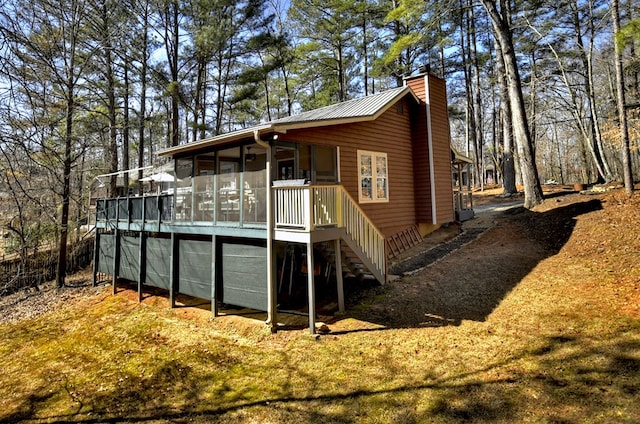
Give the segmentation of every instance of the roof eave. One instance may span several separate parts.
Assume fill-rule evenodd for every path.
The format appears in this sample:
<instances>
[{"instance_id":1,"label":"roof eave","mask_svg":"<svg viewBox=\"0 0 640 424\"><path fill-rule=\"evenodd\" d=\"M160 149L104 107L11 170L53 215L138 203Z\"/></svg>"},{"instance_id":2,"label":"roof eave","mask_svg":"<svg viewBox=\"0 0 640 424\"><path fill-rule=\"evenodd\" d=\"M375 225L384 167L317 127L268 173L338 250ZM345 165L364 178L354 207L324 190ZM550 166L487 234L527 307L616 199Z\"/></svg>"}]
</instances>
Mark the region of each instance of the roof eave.
<instances>
[{"instance_id":1,"label":"roof eave","mask_svg":"<svg viewBox=\"0 0 640 424\"><path fill-rule=\"evenodd\" d=\"M242 139L250 136L253 137L254 132L257 131L260 133L273 128L272 124L264 124L219 135L194 142L172 147L166 148L158 152L158 156L174 156L178 154L201 149L212 146Z\"/></svg>"}]
</instances>

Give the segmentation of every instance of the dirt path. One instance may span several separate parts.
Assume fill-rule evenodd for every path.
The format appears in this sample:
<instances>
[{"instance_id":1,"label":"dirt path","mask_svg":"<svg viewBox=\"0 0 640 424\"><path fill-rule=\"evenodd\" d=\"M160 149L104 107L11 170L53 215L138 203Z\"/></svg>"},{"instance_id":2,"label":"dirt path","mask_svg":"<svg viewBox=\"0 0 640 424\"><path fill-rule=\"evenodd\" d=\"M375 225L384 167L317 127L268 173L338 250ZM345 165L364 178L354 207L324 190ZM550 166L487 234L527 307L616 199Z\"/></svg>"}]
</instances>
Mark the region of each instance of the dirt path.
<instances>
[{"instance_id":1,"label":"dirt path","mask_svg":"<svg viewBox=\"0 0 640 424\"><path fill-rule=\"evenodd\" d=\"M612 196L599 197L571 194L549 199L535 211L528 211L515 204L497 208L485 208L478 217L464 224L460 235L427 251L421 253L394 267L396 272L406 274L384 287L384 302L374 302L362 313L354 312L356 318L387 327L413 328L427 326L458 325L465 320L484 321L513 289L535 270L546 277L567 279L566 272L581 272L580 277L585 280L592 270L588 269L573 271L570 266L572 256L601 267L611 267L610 275L621 282L637 278L637 270L617 263L623 258L604 254L609 250L621 248L634 258L637 253L631 246L639 242L633 232L621 232L621 225L635 226L632 221L638 214L631 201L622 208L618 204L623 201ZM593 285L574 296L594 297ZM638 289L627 285L631 296L638 297ZM609 289L600 283L599 289L605 292ZM618 207L604 211L609 205ZM629 259L631 265L637 259Z\"/></svg>"},{"instance_id":2,"label":"dirt path","mask_svg":"<svg viewBox=\"0 0 640 424\"><path fill-rule=\"evenodd\" d=\"M412 327L458 325L464 320L484 321L510 290L539 262L547 256L548 251L538 242L529 238L522 239L513 235L523 233L522 227L517 222L501 221L489 229L481 227L468 229L459 237L418 257L420 268L388 285L385 302L371 305L361 319L389 327ZM416 265L416 260L410 260L407 265ZM435 259L435 263L424 263Z\"/></svg>"}]
</instances>

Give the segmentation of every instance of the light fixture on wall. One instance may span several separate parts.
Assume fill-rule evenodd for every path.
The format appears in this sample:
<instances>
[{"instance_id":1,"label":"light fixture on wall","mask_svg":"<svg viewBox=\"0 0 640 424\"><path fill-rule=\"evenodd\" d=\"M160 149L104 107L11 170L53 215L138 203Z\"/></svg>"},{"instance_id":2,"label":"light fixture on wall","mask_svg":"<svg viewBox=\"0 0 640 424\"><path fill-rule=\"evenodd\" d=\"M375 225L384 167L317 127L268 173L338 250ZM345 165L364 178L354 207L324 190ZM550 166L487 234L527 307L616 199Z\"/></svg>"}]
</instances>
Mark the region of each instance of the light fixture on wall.
<instances>
[{"instance_id":1,"label":"light fixture on wall","mask_svg":"<svg viewBox=\"0 0 640 424\"><path fill-rule=\"evenodd\" d=\"M256 155L254 152L253 154L250 152L251 148L249 145L247 148L247 151L245 155L245 160L248 162L254 161L256 159Z\"/></svg>"}]
</instances>

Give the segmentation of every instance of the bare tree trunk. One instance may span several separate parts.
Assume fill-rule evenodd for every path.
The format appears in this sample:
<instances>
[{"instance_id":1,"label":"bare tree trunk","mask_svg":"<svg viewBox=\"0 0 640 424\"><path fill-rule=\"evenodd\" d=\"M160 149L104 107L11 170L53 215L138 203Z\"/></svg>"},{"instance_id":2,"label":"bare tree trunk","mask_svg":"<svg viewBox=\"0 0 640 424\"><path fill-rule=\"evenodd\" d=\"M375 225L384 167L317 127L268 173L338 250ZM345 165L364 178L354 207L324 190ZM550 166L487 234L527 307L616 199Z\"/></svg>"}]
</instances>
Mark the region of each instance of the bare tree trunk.
<instances>
[{"instance_id":1,"label":"bare tree trunk","mask_svg":"<svg viewBox=\"0 0 640 424\"><path fill-rule=\"evenodd\" d=\"M530 118L529 122L531 122L529 126L531 138L531 145L535 147L537 139L537 75L536 50L534 49L531 53L531 68L529 90L529 103L530 111L528 115Z\"/></svg>"},{"instance_id":2,"label":"bare tree trunk","mask_svg":"<svg viewBox=\"0 0 640 424\"><path fill-rule=\"evenodd\" d=\"M504 66L504 59L502 55L502 50L496 39L495 44L497 67L497 74L499 82L500 92L500 109L502 125L502 138L503 152L502 156L503 180L503 193L504 195L517 193L516 182L516 176L513 152L513 130L511 109Z\"/></svg>"},{"instance_id":3,"label":"bare tree trunk","mask_svg":"<svg viewBox=\"0 0 640 424\"><path fill-rule=\"evenodd\" d=\"M113 69L111 46L107 45L105 47L106 53L105 51L107 94L107 102L109 126L109 139L110 163L109 172L112 173L110 180L109 193L111 197L115 197L118 195L117 190L117 175L114 174L118 171L117 132L116 128L115 95L115 83Z\"/></svg>"},{"instance_id":4,"label":"bare tree trunk","mask_svg":"<svg viewBox=\"0 0 640 424\"><path fill-rule=\"evenodd\" d=\"M508 11L506 1L501 1L502 15L498 10L494 0L481 0L491 18L495 36L498 40L503 54L514 128L514 133L516 142L521 175L525 193L524 206L529 209L543 202L543 197L536 164L529 130L517 60L513 43L511 28L506 17Z\"/></svg>"},{"instance_id":5,"label":"bare tree trunk","mask_svg":"<svg viewBox=\"0 0 640 424\"><path fill-rule=\"evenodd\" d=\"M129 150L130 144L130 136L129 99L130 83L128 74L129 72L129 63L128 59L125 59L124 66L124 82L123 115L123 169L127 171L130 167L130 154ZM125 195L128 195L129 181L129 173L125 172L123 176Z\"/></svg>"},{"instance_id":6,"label":"bare tree trunk","mask_svg":"<svg viewBox=\"0 0 640 424\"><path fill-rule=\"evenodd\" d=\"M467 15L467 10L468 4L460 0L459 6L460 20L460 42L461 56L463 59L463 71L465 83L465 91L466 111L465 116L467 153L471 150L468 146L473 146L474 155L473 170L473 185L476 186L480 185L481 178L480 171L480 152L477 151L476 136L476 115L474 107L473 87L471 66L472 62L470 50L466 45L471 44L469 32L469 19Z\"/></svg>"},{"instance_id":7,"label":"bare tree trunk","mask_svg":"<svg viewBox=\"0 0 640 424\"><path fill-rule=\"evenodd\" d=\"M574 31L578 47L577 52L586 71L584 82L587 95L587 104L589 111L588 120L590 128L588 143L588 148L595 163L596 168L598 172L598 182L611 181L613 178L611 170L603 152L602 140L598 118L596 104L596 97L594 88L593 77L592 52L594 45L594 25L590 22L589 27L590 40L589 51L585 48L582 36L582 31L577 1L571 3L571 7L574 21ZM582 118L576 121L582 126ZM590 1L590 9L594 6Z\"/></svg>"},{"instance_id":8,"label":"bare tree trunk","mask_svg":"<svg viewBox=\"0 0 640 424\"><path fill-rule=\"evenodd\" d=\"M171 146L177 146L179 143L179 74L178 66L179 45L179 2L176 0L172 0L166 3L165 8L164 36L165 48L169 64L171 81L169 87L169 91L171 95L171 105L169 141Z\"/></svg>"},{"instance_id":9,"label":"bare tree trunk","mask_svg":"<svg viewBox=\"0 0 640 424\"><path fill-rule=\"evenodd\" d=\"M368 68L369 64L368 63L368 49L367 26L367 11L366 8L363 12L362 26L363 40L363 51L364 85L365 90L364 95L367 96L369 95L369 90L368 81L369 77Z\"/></svg>"},{"instance_id":10,"label":"bare tree trunk","mask_svg":"<svg viewBox=\"0 0 640 424\"><path fill-rule=\"evenodd\" d=\"M146 112L146 99L147 81L148 59L148 47L149 41L148 37L149 25L149 1L144 3L143 20L143 26L141 59L140 80L141 87L140 98L140 107L138 133L138 192L141 196L143 192L143 185L141 181L143 177L144 156L145 142Z\"/></svg>"},{"instance_id":11,"label":"bare tree trunk","mask_svg":"<svg viewBox=\"0 0 640 424\"><path fill-rule=\"evenodd\" d=\"M476 21L473 2L470 2L469 7L470 20L469 18L471 39L470 48L471 56L473 67L474 80L475 84L473 88L474 94L474 106L475 136L474 141L478 159L477 161L479 180L482 189L484 189L485 179L484 171L485 167L484 160L484 131L482 123L482 106L480 74L480 68L477 51Z\"/></svg>"},{"instance_id":12,"label":"bare tree trunk","mask_svg":"<svg viewBox=\"0 0 640 424\"><path fill-rule=\"evenodd\" d=\"M338 81L339 91L339 101L342 102L347 100L346 79L345 66L344 62L343 49L342 41L339 41L337 46L336 52L338 57L336 58L337 70Z\"/></svg>"},{"instance_id":13,"label":"bare tree trunk","mask_svg":"<svg viewBox=\"0 0 640 424\"><path fill-rule=\"evenodd\" d=\"M621 48L619 40L617 40L617 36L620 30L620 21L618 0L611 0L615 52L615 58L614 58L617 88L617 102L620 125L623 173L625 190L627 194L631 195L634 189L630 155L630 147L626 108L626 102L624 88L624 78L623 69Z\"/></svg>"},{"instance_id":14,"label":"bare tree trunk","mask_svg":"<svg viewBox=\"0 0 640 424\"><path fill-rule=\"evenodd\" d=\"M70 197L70 179L72 159L73 129L73 117L75 109L75 87L73 67L73 58L72 63L67 84L67 101L65 131L66 129L63 164L63 180L62 203L60 221L60 232L59 247L56 278L56 286L61 289L64 285L66 276L67 254L68 228Z\"/></svg>"},{"instance_id":15,"label":"bare tree trunk","mask_svg":"<svg viewBox=\"0 0 640 424\"><path fill-rule=\"evenodd\" d=\"M206 59L199 56L197 66L197 72L196 87L194 97L193 124L192 137L192 141L196 142L200 133L198 125L202 111L204 98L202 92L206 83L205 72L207 66Z\"/></svg>"},{"instance_id":16,"label":"bare tree trunk","mask_svg":"<svg viewBox=\"0 0 640 424\"><path fill-rule=\"evenodd\" d=\"M206 66L203 72L203 79L204 81L201 92L201 109L200 116L199 135L199 139L204 139L206 135L206 120L207 100L206 102L207 96L207 85L206 80L207 82L208 70Z\"/></svg>"}]
</instances>

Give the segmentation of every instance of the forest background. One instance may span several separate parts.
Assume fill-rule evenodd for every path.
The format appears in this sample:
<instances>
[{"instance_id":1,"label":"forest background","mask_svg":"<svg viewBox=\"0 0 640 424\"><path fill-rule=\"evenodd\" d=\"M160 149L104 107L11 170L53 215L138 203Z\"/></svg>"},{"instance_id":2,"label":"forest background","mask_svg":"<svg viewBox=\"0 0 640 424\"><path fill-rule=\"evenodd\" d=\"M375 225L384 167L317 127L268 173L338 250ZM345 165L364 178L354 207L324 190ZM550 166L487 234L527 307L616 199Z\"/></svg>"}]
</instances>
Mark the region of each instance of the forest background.
<instances>
[{"instance_id":1,"label":"forest background","mask_svg":"<svg viewBox=\"0 0 640 424\"><path fill-rule=\"evenodd\" d=\"M0 254L16 253L24 258L42 248L58 249L58 283L63 285L68 240L79 240L86 221L90 186L96 176L136 168L122 182L137 193L144 166L159 165L158 150L345 100L372 94L401 85L404 77L423 67L446 79L453 146L474 160L470 185L481 188L490 183L504 184L507 192L515 191L515 183L528 185L524 154L518 150L518 125L527 136L536 182L585 183L621 181L640 170L640 33L640 5L630 0L603 2L591 0L548 1L396 0L187 0L0 0L0 250ZM509 53L514 56L523 112L514 122L509 87ZM114 173L108 184L114 194L117 181Z\"/></svg>"}]
</instances>

